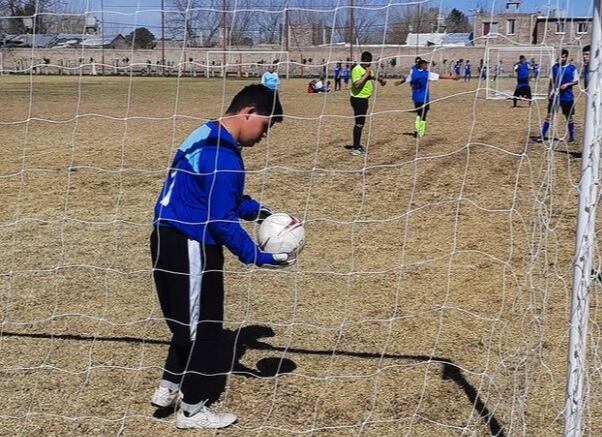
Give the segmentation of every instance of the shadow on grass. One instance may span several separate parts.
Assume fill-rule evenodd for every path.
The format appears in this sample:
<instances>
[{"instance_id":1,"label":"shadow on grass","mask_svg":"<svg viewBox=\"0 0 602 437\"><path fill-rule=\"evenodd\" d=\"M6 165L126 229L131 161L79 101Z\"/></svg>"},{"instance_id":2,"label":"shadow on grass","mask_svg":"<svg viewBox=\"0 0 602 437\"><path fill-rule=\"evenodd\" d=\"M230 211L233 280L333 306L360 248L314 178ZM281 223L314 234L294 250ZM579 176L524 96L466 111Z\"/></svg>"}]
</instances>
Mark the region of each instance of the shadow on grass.
<instances>
[{"instance_id":1,"label":"shadow on grass","mask_svg":"<svg viewBox=\"0 0 602 437\"><path fill-rule=\"evenodd\" d=\"M265 378L292 373L297 367L293 361L282 356L286 354L296 354L320 356L332 356L333 351L282 347L274 346L259 340L263 338L273 337L275 333L269 326L253 325L244 327L238 330L224 330L222 336L222 347L220 355L220 367L223 374L216 385L215 399L219 398L225 387L227 373L239 375L250 378ZM441 379L453 381L459 389L463 391L468 401L478 413L492 436L504 437L505 433L502 426L480 397L475 387L469 383L458 366L448 358L419 355L385 354L365 352L357 352L338 350L336 355L369 359L389 359L408 360L441 365ZM30 333L9 332L3 331L0 337L36 338L43 339L54 339L78 341L86 341L90 340L106 342L139 343L163 345L170 345L168 340L146 339L131 337L106 337L65 334ZM254 370L239 363L248 349L281 352L278 357L263 358L258 361ZM153 416L163 418L173 413L173 408L158 408ZM229 351L234 351L233 355L229 356Z\"/></svg>"}]
</instances>

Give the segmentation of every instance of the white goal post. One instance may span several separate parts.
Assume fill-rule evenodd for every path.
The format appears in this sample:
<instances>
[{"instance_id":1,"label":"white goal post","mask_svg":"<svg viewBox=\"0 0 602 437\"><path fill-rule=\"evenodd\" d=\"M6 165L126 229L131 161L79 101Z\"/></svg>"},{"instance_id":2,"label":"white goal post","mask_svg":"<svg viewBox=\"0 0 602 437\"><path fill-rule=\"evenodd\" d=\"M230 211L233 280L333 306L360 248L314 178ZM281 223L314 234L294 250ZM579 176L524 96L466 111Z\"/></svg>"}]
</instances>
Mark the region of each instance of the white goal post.
<instances>
[{"instance_id":1,"label":"white goal post","mask_svg":"<svg viewBox=\"0 0 602 437\"><path fill-rule=\"evenodd\" d=\"M532 83L532 99L547 99L547 81L551 73L551 68L555 61L555 51L554 47L548 46L487 46L485 53L484 64L487 68L486 81L486 99L491 100L507 99L513 97L514 89L516 83L515 79L514 64L517 62L520 55L524 55L528 62L534 61L540 67L530 75Z\"/></svg>"},{"instance_id":2,"label":"white goal post","mask_svg":"<svg viewBox=\"0 0 602 437\"><path fill-rule=\"evenodd\" d=\"M289 51L265 51L243 50L211 50L206 52L206 77L209 78L217 72L224 74L224 68L232 67L236 67L237 71L242 75L244 67L252 67L256 68L258 73L260 66L264 66L271 65L273 61L277 59L276 67L277 71L283 66L285 70L285 78L289 80L290 68ZM219 55L218 63L212 64L212 59L214 62ZM266 63L259 63L263 58ZM222 64L225 56L225 66Z\"/></svg>"},{"instance_id":3,"label":"white goal post","mask_svg":"<svg viewBox=\"0 0 602 437\"><path fill-rule=\"evenodd\" d=\"M0 50L0 76L7 76L9 71L5 70L4 59L4 55L3 51Z\"/></svg>"}]
</instances>

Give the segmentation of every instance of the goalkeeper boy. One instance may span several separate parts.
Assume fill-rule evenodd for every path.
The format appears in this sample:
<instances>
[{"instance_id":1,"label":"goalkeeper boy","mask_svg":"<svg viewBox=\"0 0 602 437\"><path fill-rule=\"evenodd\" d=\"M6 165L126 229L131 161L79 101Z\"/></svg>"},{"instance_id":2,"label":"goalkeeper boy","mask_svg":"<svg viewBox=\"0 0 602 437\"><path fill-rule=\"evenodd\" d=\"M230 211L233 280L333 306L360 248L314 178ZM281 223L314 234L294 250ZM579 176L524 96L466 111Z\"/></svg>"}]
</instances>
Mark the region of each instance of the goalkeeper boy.
<instances>
[{"instance_id":1,"label":"goalkeeper boy","mask_svg":"<svg viewBox=\"0 0 602 437\"><path fill-rule=\"evenodd\" d=\"M266 218L271 212L249 197L244 195L245 171L241 152L244 147L251 147L262 139L273 124L282 121L282 108L277 94L263 85L248 85L234 97L224 117L207 123L195 130L178 149L155 207L154 228L150 240L154 279L162 311L172 335L161 383L154 393L150 403L159 407L175 407L181 402L176 421L177 428L223 428L235 422L237 416L227 413L217 413L209 409L219 367L217 354L222 330L224 289L223 278L224 255L221 247L225 246L244 263L260 266L285 266L294 263L293 257L286 254L271 254L262 252L241 226L239 219L252 220Z\"/></svg>"}]
</instances>

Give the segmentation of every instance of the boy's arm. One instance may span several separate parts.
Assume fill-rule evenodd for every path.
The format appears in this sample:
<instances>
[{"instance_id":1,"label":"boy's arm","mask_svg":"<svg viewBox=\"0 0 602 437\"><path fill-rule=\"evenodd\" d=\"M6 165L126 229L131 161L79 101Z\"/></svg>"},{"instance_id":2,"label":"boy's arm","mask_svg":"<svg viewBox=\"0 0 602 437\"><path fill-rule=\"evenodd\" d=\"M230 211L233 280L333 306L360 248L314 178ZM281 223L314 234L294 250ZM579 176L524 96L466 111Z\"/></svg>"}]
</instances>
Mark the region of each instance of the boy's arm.
<instances>
[{"instance_id":1,"label":"boy's arm","mask_svg":"<svg viewBox=\"0 0 602 437\"><path fill-rule=\"evenodd\" d=\"M208 223L207 228L217 243L225 246L245 264L253 263L258 266L269 265L280 265L282 260L278 260L279 257L268 253L262 252L256 244L242 227L239 221L237 196L238 190L237 173L229 171L217 171L211 176L207 176L206 191L208 206Z\"/></svg>"},{"instance_id":2,"label":"boy's arm","mask_svg":"<svg viewBox=\"0 0 602 437\"><path fill-rule=\"evenodd\" d=\"M244 220L248 221L263 220L272 214L272 211L247 195L243 195L243 199L239 205L238 210L238 217Z\"/></svg>"},{"instance_id":3,"label":"boy's arm","mask_svg":"<svg viewBox=\"0 0 602 437\"><path fill-rule=\"evenodd\" d=\"M352 73L352 86L355 88L362 88L367 81L371 79L372 73L371 69L367 68L364 73L359 79L355 80L353 78L353 70Z\"/></svg>"},{"instance_id":4,"label":"boy's arm","mask_svg":"<svg viewBox=\"0 0 602 437\"><path fill-rule=\"evenodd\" d=\"M578 84L579 82L579 74L577 70L578 69L575 69L573 75L573 80L560 86L560 89L563 90L572 86L574 86Z\"/></svg>"},{"instance_id":5,"label":"boy's arm","mask_svg":"<svg viewBox=\"0 0 602 437\"><path fill-rule=\"evenodd\" d=\"M410 83L412 79L412 71L410 68L410 72L407 77L402 75L402 77L397 81L393 84L396 86L402 85L404 82Z\"/></svg>"}]
</instances>

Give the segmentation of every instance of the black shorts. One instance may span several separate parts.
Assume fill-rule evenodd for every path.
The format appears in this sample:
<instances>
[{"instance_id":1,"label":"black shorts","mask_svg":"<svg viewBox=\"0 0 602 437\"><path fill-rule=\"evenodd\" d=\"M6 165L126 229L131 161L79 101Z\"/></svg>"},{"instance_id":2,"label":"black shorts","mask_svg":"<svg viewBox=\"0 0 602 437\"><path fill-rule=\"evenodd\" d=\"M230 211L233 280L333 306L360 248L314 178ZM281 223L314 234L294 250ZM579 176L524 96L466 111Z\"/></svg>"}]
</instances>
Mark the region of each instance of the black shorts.
<instances>
[{"instance_id":1,"label":"black shorts","mask_svg":"<svg viewBox=\"0 0 602 437\"><path fill-rule=\"evenodd\" d=\"M360 98L351 96L350 99L351 105L354 111L355 120L355 124L363 126L365 123L366 116L368 109L368 98Z\"/></svg>"},{"instance_id":2,"label":"black shorts","mask_svg":"<svg viewBox=\"0 0 602 437\"><path fill-rule=\"evenodd\" d=\"M430 109L429 103L420 103L414 102L415 110L417 116L421 117L422 120L426 120L426 118L427 114Z\"/></svg>"},{"instance_id":3,"label":"black shorts","mask_svg":"<svg viewBox=\"0 0 602 437\"><path fill-rule=\"evenodd\" d=\"M514 92L514 97L521 97L529 99L532 99L532 94L531 89L529 85L522 84L518 84Z\"/></svg>"},{"instance_id":4,"label":"black shorts","mask_svg":"<svg viewBox=\"0 0 602 437\"><path fill-rule=\"evenodd\" d=\"M574 101L560 101L556 99L550 99L548 105L548 113L553 114L560 108L562 112L565 117L570 118L574 115Z\"/></svg>"}]
</instances>

